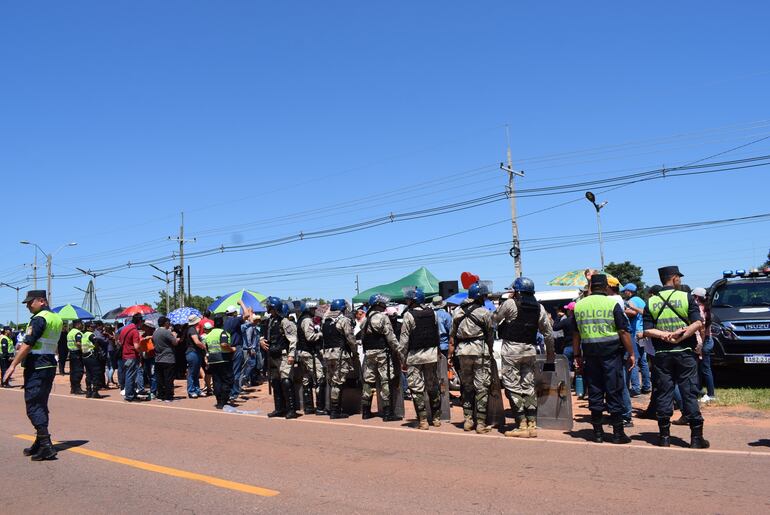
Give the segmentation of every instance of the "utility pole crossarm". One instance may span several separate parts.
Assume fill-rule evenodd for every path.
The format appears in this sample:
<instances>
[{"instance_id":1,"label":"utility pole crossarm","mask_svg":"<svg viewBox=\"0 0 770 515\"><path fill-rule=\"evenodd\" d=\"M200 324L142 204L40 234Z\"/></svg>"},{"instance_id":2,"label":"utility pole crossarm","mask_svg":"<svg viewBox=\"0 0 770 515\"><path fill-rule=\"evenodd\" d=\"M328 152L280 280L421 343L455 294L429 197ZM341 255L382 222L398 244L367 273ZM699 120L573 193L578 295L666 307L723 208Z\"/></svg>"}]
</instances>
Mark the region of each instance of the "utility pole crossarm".
<instances>
[{"instance_id":1,"label":"utility pole crossarm","mask_svg":"<svg viewBox=\"0 0 770 515\"><path fill-rule=\"evenodd\" d=\"M523 273L521 258L521 250L517 218L514 176L524 177L524 171L514 171L511 152L509 127L506 124L507 154L507 165L500 162L500 169L508 174L508 183L506 192L509 199L511 214L512 242L512 246L510 253L514 260L515 272L516 277L521 277Z\"/></svg>"}]
</instances>

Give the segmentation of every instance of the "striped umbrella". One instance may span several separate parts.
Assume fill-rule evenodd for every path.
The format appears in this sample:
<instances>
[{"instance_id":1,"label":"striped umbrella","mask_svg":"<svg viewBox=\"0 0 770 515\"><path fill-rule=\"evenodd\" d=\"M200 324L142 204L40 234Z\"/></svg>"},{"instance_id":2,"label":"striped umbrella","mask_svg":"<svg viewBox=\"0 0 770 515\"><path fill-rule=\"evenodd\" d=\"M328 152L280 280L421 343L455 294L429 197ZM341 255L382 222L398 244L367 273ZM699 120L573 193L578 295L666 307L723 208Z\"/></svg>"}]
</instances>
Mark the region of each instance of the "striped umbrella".
<instances>
[{"instance_id":1,"label":"striped umbrella","mask_svg":"<svg viewBox=\"0 0 770 515\"><path fill-rule=\"evenodd\" d=\"M58 313L61 318L66 321L79 320L90 320L96 317L81 307L70 304L64 304L66 305L59 306L52 309L53 312Z\"/></svg>"},{"instance_id":2,"label":"striped umbrella","mask_svg":"<svg viewBox=\"0 0 770 515\"><path fill-rule=\"evenodd\" d=\"M201 312L195 308L189 307L183 307L172 311L168 315L169 319L173 325L182 325L187 323L190 315L201 316Z\"/></svg>"},{"instance_id":3,"label":"striped umbrella","mask_svg":"<svg viewBox=\"0 0 770 515\"><path fill-rule=\"evenodd\" d=\"M241 290L222 296L209 306L209 310L214 314L220 313L224 313L229 306L237 306L241 312L242 310L239 305L239 300L242 300L244 304L251 308L256 312L264 312L265 310L261 303L267 298L260 293L248 290Z\"/></svg>"},{"instance_id":4,"label":"striped umbrella","mask_svg":"<svg viewBox=\"0 0 770 515\"><path fill-rule=\"evenodd\" d=\"M551 286L568 286L585 287L588 283L583 269L568 272L557 277L546 283ZM602 272L609 278L614 276L605 272Z\"/></svg>"}]
</instances>

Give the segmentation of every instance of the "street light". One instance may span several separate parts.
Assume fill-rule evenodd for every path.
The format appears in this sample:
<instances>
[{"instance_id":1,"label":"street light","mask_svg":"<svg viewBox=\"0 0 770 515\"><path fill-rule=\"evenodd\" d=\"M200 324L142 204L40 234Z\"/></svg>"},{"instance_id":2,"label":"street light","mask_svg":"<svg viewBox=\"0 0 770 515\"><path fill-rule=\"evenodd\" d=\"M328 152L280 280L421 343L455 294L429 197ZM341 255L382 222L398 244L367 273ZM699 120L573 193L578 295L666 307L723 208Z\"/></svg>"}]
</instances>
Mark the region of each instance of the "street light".
<instances>
[{"instance_id":1,"label":"street light","mask_svg":"<svg viewBox=\"0 0 770 515\"><path fill-rule=\"evenodd\" d=\"M595 195L590 191L584 193L587 200L592 203L596 211L600 254L601 269L604 270L605 263L604 262L604 258L603 243L601 222L600 213L601 209L605 207L608 203L608 201L604 201L597 204Z\"/></svg>"},{"instance_id":2,"label":"street light","mask_svg":"<svg viewBox=\"0 0 770 515\"><path fill-rule=\"evenodd\" d=\"M17 295L16 296L16 327L18 330L19 322L19 307L20 303L19 298L19 294L20 290L27 286L26 284L22 286L17 287L0 281L0 287L5 286L16 290Z\"/></svg>"},{"instance_id":3,"label":"street light","mask_svg":"<svg viewBox=\"0 0 770 515\"><path fill-rule=\"evenodd\" d=\"M65 247L72 246L76 246L78 242L65 243L54 252L49 254L44 251L38 244L25 240L21 240L20 243L26 245L33 245L46 256L47 274L47 282L48 300L49 304L53 305L52 294L52 261L53 255L57 253Z\"/></svg>"}]
</instances>

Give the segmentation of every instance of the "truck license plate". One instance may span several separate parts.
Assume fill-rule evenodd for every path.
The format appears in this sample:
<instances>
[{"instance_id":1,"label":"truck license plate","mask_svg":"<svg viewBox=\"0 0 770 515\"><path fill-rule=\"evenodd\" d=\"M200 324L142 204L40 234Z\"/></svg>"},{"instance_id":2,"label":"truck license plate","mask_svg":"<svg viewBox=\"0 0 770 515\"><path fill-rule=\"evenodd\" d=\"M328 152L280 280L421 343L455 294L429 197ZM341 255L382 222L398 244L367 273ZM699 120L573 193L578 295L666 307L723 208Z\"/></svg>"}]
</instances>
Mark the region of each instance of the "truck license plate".
<instances>
[{"instance_id":1,"label":"truck license plate","mask_svg":"<svg viewBox=\"0 0 770 515\"><path fill-rule=\"evenodd\" d=\"M744 358L744 364L770 364L770 355L745 355Z\"/></svg>"}]
</instances>

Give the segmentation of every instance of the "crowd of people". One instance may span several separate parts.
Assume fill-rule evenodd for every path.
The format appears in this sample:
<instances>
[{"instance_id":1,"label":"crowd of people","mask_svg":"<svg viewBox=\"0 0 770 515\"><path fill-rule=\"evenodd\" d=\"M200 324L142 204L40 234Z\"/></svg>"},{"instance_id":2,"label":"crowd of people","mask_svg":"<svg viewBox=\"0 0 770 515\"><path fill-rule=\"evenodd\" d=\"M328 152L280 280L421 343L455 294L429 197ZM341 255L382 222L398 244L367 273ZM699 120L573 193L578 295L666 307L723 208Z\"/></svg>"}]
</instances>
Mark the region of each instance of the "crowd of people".
<instances>
[{"instance_id":1,"label":"crowd of people","mask_svg":"<svg viewBox=\"0 0 770 515\"><path fill-rule=\"evenodd\" d=\"M488 310L489 287L481 281L470 286L466 301L451 307L439 296L428 302L419 287L406 292L406 303L395 307L385 295L372 295L369 302L352 310L343 298L322 307L310 302L286 302L277 297L266 298L264 317L244 304L228 306L224 314L190 315L186 324L174 325L164 315L152 324L136 313L127 324L76 320L67 326L43 304L34 312L35 301L45 300L45 291L30 292L28 305L34 314L27 331L16 338L8 327L0 335L4 387L21 360L25 360L25 390L30 391L28 374L43 374L45 383L56 366L63 375L68 361L70 393L98 400L104 388L118 387L126 402L174 401L174 380L185 379L188 399L214 397L217 410L237 403L244 387L267 381L275 405L268 417L297 418L299 412L339 418L350 416L342 406L342 391L349 387L359 390L362 419L374 418L372 407L375 392L383 421L402 420L394 405L400 391L414 402L419 430L441 425L441 382L448 379L438 364L444 362L459 384L465 431L490 432L490 403L502 392L508 400L514 422L506 437L537 437L536 355L545 352L547 362L553 362L557 352L567 356L584 385L596 442L603 442L603 412L609 412L613 443L628 443L624 429L632 426L631 398L651 392L650 407L641 415L658 419L661 446L669 446L671 417L675 406L683 412L678 422L691 425L691 448L707 447L699 404L715 398L709 356L712 347L705 289L688 290L677 267L660 268L661 286L652 288L647 304L637 293L636 284L621 286L614 278L587 269L588 288L554 316L536 300L534 282L519 277L493 308ZM48 387L32 385L27 410L34 425L46 418L35 455L47 438L47 392L43 418L35 404ZM502 340L499 355L502 370L496 371L494 341ZM42 339L45 343L40 353L30 350ZM697 398L703 384L707 394Z\"/></svg>"}]
</instances>

